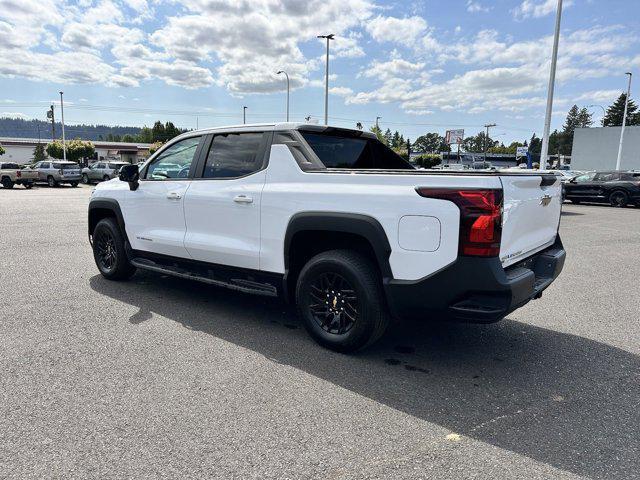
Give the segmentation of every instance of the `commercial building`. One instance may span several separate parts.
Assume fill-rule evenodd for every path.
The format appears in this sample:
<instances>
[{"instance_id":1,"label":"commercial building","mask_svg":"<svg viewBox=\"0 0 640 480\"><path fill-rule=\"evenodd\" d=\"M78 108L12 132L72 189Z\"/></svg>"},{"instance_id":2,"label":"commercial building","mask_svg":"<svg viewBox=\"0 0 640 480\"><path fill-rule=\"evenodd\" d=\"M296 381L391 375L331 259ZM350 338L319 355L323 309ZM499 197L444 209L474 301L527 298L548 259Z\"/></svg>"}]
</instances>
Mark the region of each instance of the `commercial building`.
<instances>
[{"instance_id":1,"label":"commercial building","mask_svg":"<svg viewBox=\"0 0 640 480\"><path fill-rule=\"evenodd\" d=\"M598 128L579 128L575 130L573 143L571 167L576 170L615 170L621 131L621 127L600 127ZM625 130L621 161L621 170L640 169L640 126L627 126Z\"/></svg>"},{"instance_id":2,"label":"commercial building","mask_svg":"<svg viewBox=\"0 0 640 480\"><path fill-rule=\"evenodd\" d=\"M150 144L138 143L111 142L101 141L92 141L96 150L93 160L115 159L132 163L145 159L149 156L149 152ZM3 161L8 161L20 164L27 164L33 162L33 154L35 146L40 143L46 146L47 140L40 141L36 138L18 138L0 137L0 144L4 147L5 153L0 159Z\"/></svg>"}]
</instances>

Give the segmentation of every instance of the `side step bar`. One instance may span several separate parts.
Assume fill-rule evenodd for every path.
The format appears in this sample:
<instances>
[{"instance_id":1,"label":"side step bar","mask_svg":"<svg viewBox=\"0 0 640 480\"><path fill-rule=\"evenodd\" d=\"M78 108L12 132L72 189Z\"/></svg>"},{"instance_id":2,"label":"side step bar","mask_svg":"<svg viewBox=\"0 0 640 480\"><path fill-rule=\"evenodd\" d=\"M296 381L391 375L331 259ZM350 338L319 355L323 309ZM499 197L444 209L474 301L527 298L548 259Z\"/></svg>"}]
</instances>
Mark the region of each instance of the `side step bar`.
<instances>
[{"instance_id":1,"label":"side step bar","mask_svg":"<svg viewBox=\"0 0 640 480\"><path fill-rule=\"evenodd\" d=\"M209 284L247 293L276 297L278 296L277 287L268 283L262 283L247 279L235 278L227 278L222 275L216 275L211 269L203 269L199 272L192 271L174 264L171 265L162 263L158 263L149 259L137 257L130 260L131 264L138 268L159 273L192 280L198 281Z\"/></svg>"}]
</instances>

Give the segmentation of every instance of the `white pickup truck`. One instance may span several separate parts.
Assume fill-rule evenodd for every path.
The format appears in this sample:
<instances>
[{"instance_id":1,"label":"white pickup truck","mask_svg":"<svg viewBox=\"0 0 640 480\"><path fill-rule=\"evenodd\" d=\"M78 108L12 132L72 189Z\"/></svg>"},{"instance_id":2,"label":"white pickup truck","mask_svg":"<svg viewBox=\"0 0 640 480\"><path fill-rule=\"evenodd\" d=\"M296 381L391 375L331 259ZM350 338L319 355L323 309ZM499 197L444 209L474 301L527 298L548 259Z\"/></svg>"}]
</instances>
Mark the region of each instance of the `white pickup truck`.
<instances>
[{"instance_id":1,"label":"white pickup truck","mask_svg":"<svg viewBox=\"0 0 640 480\"><path fill-rule=\"evenodd\" d=\"M561 186L556 176L534 172L418 171L369 133L316 125L285 123L218 128L185 133L163 146L141 168L132 164L122 167L119 178L98 185L91 196L88 214L88 231L98 269L109 280L128 279L138 268L262 295L279 296L296 304L302 321L313 338L325 347L344 352L356 350L380 338L390 318L448 319L471 322L495 322L542 293L563 269L565 253L558 234L561 209Z\"/></svg>"}]
</instances>

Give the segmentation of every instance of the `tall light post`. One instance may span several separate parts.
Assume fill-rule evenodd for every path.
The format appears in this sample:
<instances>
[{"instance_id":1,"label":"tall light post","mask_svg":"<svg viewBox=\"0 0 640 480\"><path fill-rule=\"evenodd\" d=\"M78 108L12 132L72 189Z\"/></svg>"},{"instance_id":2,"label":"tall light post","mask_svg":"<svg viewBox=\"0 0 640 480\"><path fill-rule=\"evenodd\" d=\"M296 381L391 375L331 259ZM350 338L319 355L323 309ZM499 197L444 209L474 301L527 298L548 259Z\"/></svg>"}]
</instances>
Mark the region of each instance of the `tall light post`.
<instances>
[{"instance_id":1,"label":"tall light post","mask_svg":"<svg viewBox=\"0 0 640 480\"><path fill-rule=\"evenodd\" d=\"M485 124L484 126L486 130L486 132L484 142L484 162L486 165L486 159L487 147L489 135L489 128L496 126L495 122L492 124Z\"/></svg>"},{"instance_id":2,"label":"tall light post","mask_svg":"<svg viewBox=\"0 0 640 480\"><path fill-rule=\"evenodd\" d=\"M287 86L286 107L286 121L289 122L289 111L290 91L290 80L288 75L286 71L281 70L276 73L278 74L284 74L286 77Z\"/></svg>"},{"instance_id":3,"label":"tall light post","mask_svg":"<svg viewBox=\"0 0 640 480\"><path fill-rule=\"evenodd\" d=\"M556 16L555 30L549 79L547 101L544 127L541 151L540 168L546 168L547 162L549 139L551 118L553 102L558 49L560 30L562 7L562 0L558 0Z\"/></svg>"},{"instance_id":4,"label":"tall light post","mask_svg":"<svg viewBox=\"0 0 640 480\"><path fill-rule=\"evenodd\" d=\"M379 116L376 116L376 122L375 120L376 130L379 130L379 120L383 117Z\"/></svg>"},{"instance_id":5,"label":"tall light post","mask_svg":"<svg viewBox=\"0 0 640 480\"><path fill-rule=\"evenodd\" d=\"M243 106L243 124L246 124L246 111L248 107L247 106Z\"/></svg>"},{"instance_id":6,"label":"tall light post","mask_svg":"<svg viewBox=\"0 0 640 480\"><path fill-rule=\"evenodd\" d=\"M322 38L326 39L326 57L325 80L325 110L324 121L325 125L328 125L328 95L329 73L329 42L334 39L334 34L327 35L318 35L317 38Z\"/></svg>"},{"instance_id":7,"label":"tall light post","mask_svg":"<svg viewBox=\"0 0 640 480\"><path fill-rule=\"evenodd\" d=\"M622 123L620 138L619 147L617 157L616 166L616 170L620 170L621 164L621 159L626 121L628 106L630 95L632 76L632 72L626 72L625 75L628 75L628 87L625 101L625 105Z\"/></svg>"},{"instance_id":8,"label":"tall light post","mask_svg":"<svg viewBox=\"0 0 640 480\"><path fill-rule=\"evenodd\" d=\"M60 91L61 116L62 130L62 136L63 156L63 160L66 161L66 155L65 134L64 114L63 99L63 91Z\"/></svg>"}]
</instances>

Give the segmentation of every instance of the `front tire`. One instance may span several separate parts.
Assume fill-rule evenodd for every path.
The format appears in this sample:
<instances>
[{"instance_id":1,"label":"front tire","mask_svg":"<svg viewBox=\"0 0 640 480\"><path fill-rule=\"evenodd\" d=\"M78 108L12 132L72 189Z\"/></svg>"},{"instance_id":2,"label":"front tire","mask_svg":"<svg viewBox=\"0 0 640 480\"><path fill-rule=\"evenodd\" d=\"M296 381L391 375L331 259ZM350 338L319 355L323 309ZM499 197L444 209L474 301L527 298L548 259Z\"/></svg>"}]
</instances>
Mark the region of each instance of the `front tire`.
<instances>
[{"instance_id":1,"label":"front tire","mask_svg":"<svg viewBox=\"0 0 640 480\"><path fill-rule=\"evenodd\" d=\"M33 182L28 182L23 185L25 189L31 189L33 186Z\"/></svg>"},{"instance_id":2,"label":"front tire","mask_svg":"<svg viewBox=\"0 0 640 480\"><path fill-rule=\"evenodd\" d=\"M86 173L82 175L82 183L85 184L89 184L89 178L87 174Z\"/></svg>"},{"instance_id":3,"label":"front tire","mask_svg":"<svg viewBox=\"0 0 640 480\"><path fill-rule=\"evenodd\" d=\"M48 176L47 178L47 182L49 187L56 187L58 186L58 182L52 177L54 176Z\"/></svg>"},{"instance_id":4,"label":"front tire","mask_svg":"<svg viewBox=\"0 0 640 480\"><path fill-rule=\"evenodd\" d=\"M354 251L346 250L333 250L317 254L304 266L298 278L296 290L296 301L299 314L307 331L317 343L332 350L345 353L355 351L375 342L385 332L389 319L384 300L380 276L374 264L366 257Z\"/></svg>"},{"instance_id":5,"label":"front tire","mask_svg":"<svg viewBox=\"0 0 640 480\"><path fill-rule=\"evenodd\" d=\"M129 278L135 273L136 268L131 265L126 255L123 236L116 222L111 218L106 218L99 221L93 232L93 250L95 262L102 276L110 280L124 280Z\"/></svg>"},{"instance_id":6,"label":"front tire","mask_svg":"<svg viewBox=\"0 0 640 480\"><path fill-rule=\"evenodd\" d=\"M611 206L615 207L620 208L626 207L628 200L628 195L623 191L616 191L610 194L609 199Z\"/></svg>"}]
</instances>

